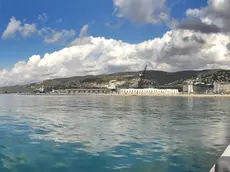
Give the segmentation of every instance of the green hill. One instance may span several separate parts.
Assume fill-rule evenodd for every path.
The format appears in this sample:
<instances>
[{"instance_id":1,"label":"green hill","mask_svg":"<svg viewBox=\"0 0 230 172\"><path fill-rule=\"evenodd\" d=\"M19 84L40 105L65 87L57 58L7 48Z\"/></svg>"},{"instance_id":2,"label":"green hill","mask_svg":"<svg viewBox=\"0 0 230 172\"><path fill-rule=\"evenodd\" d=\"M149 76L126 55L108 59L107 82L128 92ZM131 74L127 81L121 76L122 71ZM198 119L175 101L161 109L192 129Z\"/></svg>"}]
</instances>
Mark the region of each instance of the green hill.
<instances>
[{"instance_id":1,"label":"green hill","mask_svg":"<svg viewBox=\"0 0 230 172\"><path fill-rule=\"evenodd\" d=\"M15 86L0 88L0 93L9 92L26 92L30 91L35 90L43 86L50 90L53 88L55 89L78 88L104 88L109 86L113 81L117 87L130 87L128 86L136 87L141 71L138 72L124 72L105 75L99 75L95 76L91 75L85 76L78 76L67 78L61 78L43 81L42 83L33 83L23 86ZM195 85L199 85L208 86L213 85L214 82L217 81L224 83L230 82L230 71L228 70L214 69L216 70L188 71L171 72L157 71L152 71L154 70L147 71L146 82L150 83L154 86L181 86L190 80Z\"/></svg>"}]
</instances>

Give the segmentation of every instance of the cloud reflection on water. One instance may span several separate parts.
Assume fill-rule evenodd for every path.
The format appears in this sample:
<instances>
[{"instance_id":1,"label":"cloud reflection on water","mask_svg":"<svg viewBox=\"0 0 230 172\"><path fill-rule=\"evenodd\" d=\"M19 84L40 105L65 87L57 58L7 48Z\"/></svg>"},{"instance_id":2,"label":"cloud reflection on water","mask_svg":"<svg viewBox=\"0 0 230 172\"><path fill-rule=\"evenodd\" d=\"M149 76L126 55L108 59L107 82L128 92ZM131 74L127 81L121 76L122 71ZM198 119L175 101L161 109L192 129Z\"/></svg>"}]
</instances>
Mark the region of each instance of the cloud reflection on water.
<instances>
[{"instance_id":1,"label":"cloud reflection on water","mask_svg":"<svg viewBox=\"0 0 230 172\"><path fill-rule=\"evenodd\" d=\"M226 143L226 137L228 137L227 128L229 120L229 113L230 107L228 107L229 100L215 99L172 98L158 97L154 98L148 97L134 97L82 96L78 97L74 96L15 96L6 96L0 98L1 109L0 118L5 120L0 120L0 126L6 126L14 122L15 130L26 132L32 141L39 140L55 141L58 144L74 144L78 143L83 146L75 146L76 152L83 151L97 156L104 152L108 157L127 159L132 158L143 161L152 161L155 159L159 159L163 161L168 161L168 156L173 155L184 156L188 156L200 153L198 148L215 149L216 144L217 153ZM120 162L120 167L131 165L133 163L129 162L126 165ZM22 126L26 124L30 127L29 132L27 127ZM190 149L195 152L189 152Z\"/></svg>"}]
</instances>

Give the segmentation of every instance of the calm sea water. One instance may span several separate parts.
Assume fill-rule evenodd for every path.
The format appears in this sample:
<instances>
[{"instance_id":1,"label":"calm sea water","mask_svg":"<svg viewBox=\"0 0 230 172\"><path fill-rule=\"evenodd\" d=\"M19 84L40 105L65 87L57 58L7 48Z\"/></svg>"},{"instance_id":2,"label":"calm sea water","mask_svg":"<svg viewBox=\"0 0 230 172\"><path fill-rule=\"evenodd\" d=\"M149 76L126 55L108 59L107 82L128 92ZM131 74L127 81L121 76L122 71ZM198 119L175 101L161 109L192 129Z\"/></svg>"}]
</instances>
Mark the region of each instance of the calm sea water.
<instances>
[{"instance_id":1,"label":"calm sea water","mask_svg":"<svg viewBox=\"0 0 230 172\"><path fill-rule=\"evenodd\" d=\"M95 96L35 96L1 95L0 98L0 172L117 172L183 172L187 171L191 172L208 171L230 142L230 99L224 98L213 98L137 97Z\"/></svg>"}]
</instances>

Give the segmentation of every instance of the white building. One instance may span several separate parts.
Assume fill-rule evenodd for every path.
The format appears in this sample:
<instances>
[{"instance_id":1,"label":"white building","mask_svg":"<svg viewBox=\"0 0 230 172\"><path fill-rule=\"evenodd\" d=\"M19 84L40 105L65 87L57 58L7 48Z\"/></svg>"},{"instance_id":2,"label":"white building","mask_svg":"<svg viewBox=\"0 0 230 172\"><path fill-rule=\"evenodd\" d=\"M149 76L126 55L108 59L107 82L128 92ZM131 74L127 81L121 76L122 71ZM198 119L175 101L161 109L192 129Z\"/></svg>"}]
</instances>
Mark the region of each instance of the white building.
<instances>
[{"instance_id":1,"label":"white building","mask_svg":"<svg viewBox=\"0 0 230 172\"><path fill-rule=\"evenodd\" d=\"M144 89L120 89L119 92L121 94L137 95L157 95L162 94L160 95L164 94L162 95L166 94L164 95L169 94L179 94L179 90L177 89L159 89L151 88L148 88Z\"/></svg>"},{"instance_id":2,"label":"white building","mask_svg":"<svg viewBox=\"0 0 230 172\"><path fill-rule=\"evenodd\" d=\"M230 83L221 83L215 82L214 85L214 93L218 93L216 94L223 93L230 93Z\"/></svg>"},{"instance_id":3,"label":"white building","mask_svg":"<svg viewBox=\"0 0 230 172\"><path fill-rule=\"evenodd\" d=\"M194 93L193 85L191 84L186 84L188 85L184 85L183 88L183 92L190 93Z\"/></svg>"},{"instance_id":4,"label":"white building","mask_svg":"<svg viewBox=\"0 0 230 172\"><path fill-rule=\"evenodd\" d=\"M214 93L220 93L220 84L216 82L214 84Z\"/></svg>"}]
</instances>

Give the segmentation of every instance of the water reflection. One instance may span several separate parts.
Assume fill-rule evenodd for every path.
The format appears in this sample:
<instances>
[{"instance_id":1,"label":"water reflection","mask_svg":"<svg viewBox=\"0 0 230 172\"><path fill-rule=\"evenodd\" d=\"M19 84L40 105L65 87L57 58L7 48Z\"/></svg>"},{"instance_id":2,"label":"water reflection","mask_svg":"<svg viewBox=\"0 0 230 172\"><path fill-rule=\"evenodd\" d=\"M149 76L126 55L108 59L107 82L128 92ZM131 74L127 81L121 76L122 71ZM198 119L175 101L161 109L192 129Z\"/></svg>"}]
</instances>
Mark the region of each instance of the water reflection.
<instances>
[{"instance_id":1,"label":"water reflection","mask_svg":"<svg viewBox=\"0 0 230 172\"><path fill-rule=\"evenodd\" d=\"M141 169L140 171L150 171L154 168L163 171L185 171L185 169L192 171L203 171L211 167L217 157L221 153L228 143L229 135L229 109L229 99L202 98L139 97L93 96L19 96L15 95L13 96L0 96L0 135L6 137L7 139L0 137L0 141L5 141L2 145L11 148L8 150L3 150L0 143L0 152L7 152L4 154L0 154L0 168L2 163L4 168L9 169L13 167L18 169L33 169L36 162L43 163L50 161L56 164L52 168L48 163L46 169L41 169L44 171L74 169L73 163L76 159L84 164L80 167L75 166L75 169L87 171L92 170L90 165L96 165L99 171L119 170L126 171ZM70 158L68 161L56 160L56 156L61 157ZM18 150L23 150L24 154L16 155ZM20 166L15 167L15 163ZM3 156L10 158L10 160Z\"/></svg>"}]
</instances>

